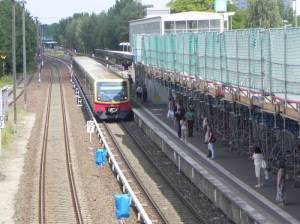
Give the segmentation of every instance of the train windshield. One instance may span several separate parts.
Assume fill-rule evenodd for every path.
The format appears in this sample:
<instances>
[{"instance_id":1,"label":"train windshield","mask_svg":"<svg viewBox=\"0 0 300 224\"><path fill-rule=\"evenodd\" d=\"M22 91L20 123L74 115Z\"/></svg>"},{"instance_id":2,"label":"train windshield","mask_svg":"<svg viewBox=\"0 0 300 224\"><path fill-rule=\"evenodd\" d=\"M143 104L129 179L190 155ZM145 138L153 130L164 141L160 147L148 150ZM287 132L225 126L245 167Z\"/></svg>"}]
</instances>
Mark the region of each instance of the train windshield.
<instances>
[{"instance_id":1,"label":"train windshield","mask_svg":"<svg viewBox=\"0 0 300 224\"><path fill-rule=\"evenodd\" d=\"M125 82L100 82L102 83L97 83L97 100L100 101L108 102L115 101L124 101L128 100L128 94L127 83Z\"/></svg>"}]
</instances>

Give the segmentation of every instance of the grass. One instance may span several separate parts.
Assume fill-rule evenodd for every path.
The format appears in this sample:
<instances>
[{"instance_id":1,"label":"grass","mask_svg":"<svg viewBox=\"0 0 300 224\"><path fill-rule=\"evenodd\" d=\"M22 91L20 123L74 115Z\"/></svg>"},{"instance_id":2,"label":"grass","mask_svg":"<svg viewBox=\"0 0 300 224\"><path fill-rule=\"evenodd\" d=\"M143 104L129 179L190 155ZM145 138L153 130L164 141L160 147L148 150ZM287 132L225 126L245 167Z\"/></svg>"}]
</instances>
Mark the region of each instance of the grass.
<instances>
[{"instance_id":1,"label":"grass","mask_svg":"<svg viewBox=\"0 0 300 224\"><path fill-rule=\"evenodd\" d=\"M44 51L48 54L47 55L55 57L62 58L64 57L64 51L60 50L52 49L47 49Z\"/></svg>"},{"instance_id":2,"label":"grass","mask_svg":"<svg viewBox=\"0 0 300 224\"><path fill-rule=\"evenodd\" d=\"M13 109L12 107L9 111L8 115L8 119L5 123L5 127L6 128L2 129L2 148L6 149L10 149L11 144L15 134L17 133L17 129L16 131L13 122L14 117L13 116ZM17 107L17 118L18 122L23 119L26 115L26 111L22 108L21 107Z\"/></svg>"},{"instance_id":3,"label":"grass","mask_svg":"<svg viewBox=\"0 0 300 224\"><path fill-rule=\"evenodd\" d=\"M0 88L4 87L5 86L12 85L12 76L10 75L5 75L1 77L0 80Z\"/></svg>"}]
</instances>

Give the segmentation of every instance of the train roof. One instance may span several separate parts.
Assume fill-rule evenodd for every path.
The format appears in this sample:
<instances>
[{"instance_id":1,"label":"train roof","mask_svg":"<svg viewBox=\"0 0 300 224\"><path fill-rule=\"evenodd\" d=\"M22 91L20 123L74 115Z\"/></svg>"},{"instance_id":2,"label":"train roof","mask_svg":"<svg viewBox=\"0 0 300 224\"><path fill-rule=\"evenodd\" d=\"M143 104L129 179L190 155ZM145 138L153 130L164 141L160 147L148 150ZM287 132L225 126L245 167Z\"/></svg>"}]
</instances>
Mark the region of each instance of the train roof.
<instances>
[{"instance_id":1,"label":"train roof","mask_svg":"<svg viewBox=\"0 0 300 224\"><path fill-rule=\"evenodd\" d=\"M87 73L88 73L90 77L94 79L95 81L103 79L120 80L120 81L124 79L120 77L107 70L103 65L91 58L83 56L74 56L73 59L79 67Z\"/></svg>"}]
</instances>

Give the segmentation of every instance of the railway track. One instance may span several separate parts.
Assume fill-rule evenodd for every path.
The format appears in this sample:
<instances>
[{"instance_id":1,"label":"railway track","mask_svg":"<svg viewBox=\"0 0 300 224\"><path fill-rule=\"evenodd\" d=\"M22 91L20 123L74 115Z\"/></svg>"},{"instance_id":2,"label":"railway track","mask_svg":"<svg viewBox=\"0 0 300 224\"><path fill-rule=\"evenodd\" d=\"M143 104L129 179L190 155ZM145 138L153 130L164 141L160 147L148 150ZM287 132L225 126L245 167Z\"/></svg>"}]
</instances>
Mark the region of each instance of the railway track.
<instances>
[{"instance_id":1,"label":"railway track","mask_svg":"<svg viewBox=\"0 0 300 224\"><path fill-rule=\"evenodd\" d=\"M49 82L46 115L42 147L39 184L39 223L46 223L50 222L55 223L83 223L83 219L81 213L74 178L71 159L67 124L63 91L60 71L53 62L53 64L49 63L51 67L51 74ZM62 113L58 113L60 109Z\"/></svg>"},{"instance_id":2,"label":"railway track","mask_svg":"<svg viewBox=\"0 0 300 224\"><path fill-rule=\"evenodd\" d=\"M189 208L193 215L198 219L197 223L218 224L216 223L225 224L232 224L233 222L226 217L222 211L215 206L213 204L202 192L189 181L187 177L179 173L177 167L164 154L145 134L141 133L142 132L137 125L133 122L123 122L121 125L125 131L127 135L131 137L135 143L143 153L163 177L170 187L172 187L178 197L181 198L182 204Z\"/></svg>"},{"instance_id":3,"label":"railway track","mask_svg":"<svg viewBox=\"0 0 300 224\"><path fill-rule=\"evenodd\" d=\"M108 123L102 122L104 123L99 123L100 128L107 142L119 165L130 185L133 190L134 191L145 210L152 222L153 223L158 223L160 224L165 223L169 223L167 219L161 211L160 209L142 181L138 176L135 171L135 170L131 165L124 155L114 136L111 131Z\"/></svg>"}]
</instances>

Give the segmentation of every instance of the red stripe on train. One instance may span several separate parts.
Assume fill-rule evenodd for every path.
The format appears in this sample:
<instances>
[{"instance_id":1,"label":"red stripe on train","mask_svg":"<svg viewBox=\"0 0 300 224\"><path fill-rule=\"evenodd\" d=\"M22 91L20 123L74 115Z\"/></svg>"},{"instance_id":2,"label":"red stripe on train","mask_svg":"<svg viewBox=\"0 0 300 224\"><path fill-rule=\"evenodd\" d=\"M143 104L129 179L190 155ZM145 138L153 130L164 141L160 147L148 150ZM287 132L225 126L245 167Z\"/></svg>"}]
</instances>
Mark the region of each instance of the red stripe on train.
<instances>
[{"instance_id":1,"label":"red stripe on train","mask_svg":"<svg viewBox=\"0 0 300 224\"><path fill-rule=\"evenodd\" d=\"M108 104L94 103L94 108L93 108L95 113L97 113L100 109L102 112L106 112L107 108L118 108L118 110L126 110L131 111L131 109L132 107L130 102L124 102L126 103L112 104Z\"/></svg>"}]
</instances>

